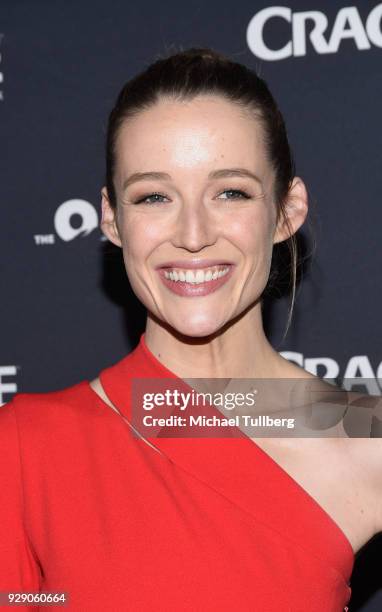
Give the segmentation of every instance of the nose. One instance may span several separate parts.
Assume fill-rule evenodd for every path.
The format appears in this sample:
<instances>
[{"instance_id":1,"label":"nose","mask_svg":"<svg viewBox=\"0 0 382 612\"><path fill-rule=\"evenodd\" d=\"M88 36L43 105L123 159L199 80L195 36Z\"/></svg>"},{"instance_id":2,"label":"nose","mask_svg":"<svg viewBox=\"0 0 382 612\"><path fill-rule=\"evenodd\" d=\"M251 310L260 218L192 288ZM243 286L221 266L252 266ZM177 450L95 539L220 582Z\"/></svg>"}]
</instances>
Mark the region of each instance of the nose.
<instances>
[{"instance_id":1,"label":"nose","mask_svg":"<svg viewBox=\"0 0 382 612\"><path fill-rule=\"evenodd\" d=\"M189 251L196 252L215 243L219 234L219 221L210 209L209 211L203 203L193 203L183 202L175 219L171 234L171 241L173 245L179 248L183 248Z\"/></svg>"}]
</instances>

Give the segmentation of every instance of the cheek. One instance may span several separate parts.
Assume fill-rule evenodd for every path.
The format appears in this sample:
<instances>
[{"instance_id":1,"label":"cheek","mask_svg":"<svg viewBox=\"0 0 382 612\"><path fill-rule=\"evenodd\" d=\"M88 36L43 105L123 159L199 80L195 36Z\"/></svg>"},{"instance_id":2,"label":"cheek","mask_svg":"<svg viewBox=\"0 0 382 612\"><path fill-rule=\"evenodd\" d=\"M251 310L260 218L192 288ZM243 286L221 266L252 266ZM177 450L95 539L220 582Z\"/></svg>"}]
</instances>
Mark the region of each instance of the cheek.
<instances>
[{"instance_id":1,"label":"cheek","mask_svg":"<svg viewBox=\"0 0 382 612\"><path fill-rule=\"evenodd\" d=\"M272 220L265 210L261 210L249 215L243 215L242 218L236 217L229 225L229 231L232 241L245 253L251 253L260 255L262 252L266 257L269 249L272 249L272 238L273 234L272 229Z\"/></svg>"},{"instance_id":2,"label":"cheek","mask_svg":"<svg viewBox=\"0 0 382 612\"><path fill-rule=\"evenodd\" d=\"M141 256L150 253L160 242L164 234L165 228L165 224L154 219L152 215L138 214L125 214L122 223L122 241L123 249L127 251L132 257Z\"/></svg>"}]
</instances>

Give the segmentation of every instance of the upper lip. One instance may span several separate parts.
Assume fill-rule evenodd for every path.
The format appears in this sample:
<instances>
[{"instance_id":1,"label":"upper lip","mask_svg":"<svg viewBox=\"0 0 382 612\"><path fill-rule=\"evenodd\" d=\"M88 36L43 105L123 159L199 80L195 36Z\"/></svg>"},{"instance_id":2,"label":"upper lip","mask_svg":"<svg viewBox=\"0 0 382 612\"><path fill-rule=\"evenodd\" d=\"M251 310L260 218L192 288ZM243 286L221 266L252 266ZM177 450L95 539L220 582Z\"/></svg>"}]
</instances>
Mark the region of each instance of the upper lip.
<instances>
[{"instance_id":1,"label":"upper lip","mask_svg":"<svg viewBox=\"0 0 382 612\"><path fill-rule=\"evenodd\" d=\"M157 266L156 269L165 268L198 269L211 267L219 265L233 265L232 262L227 262L226 260L210 259L200 259L184 260L173 260L165 262Z\"/></svg>"}]
</instances>

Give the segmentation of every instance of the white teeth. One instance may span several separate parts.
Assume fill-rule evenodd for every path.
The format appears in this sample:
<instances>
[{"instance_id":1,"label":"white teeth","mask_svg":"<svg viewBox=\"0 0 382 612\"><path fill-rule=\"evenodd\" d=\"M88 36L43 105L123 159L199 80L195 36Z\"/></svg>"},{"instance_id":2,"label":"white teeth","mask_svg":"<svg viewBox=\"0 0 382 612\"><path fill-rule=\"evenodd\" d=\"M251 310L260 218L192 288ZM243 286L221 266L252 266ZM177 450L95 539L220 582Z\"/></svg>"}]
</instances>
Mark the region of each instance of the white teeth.
<instances>
[{"instance_id":1,"label":"white teeth","mask_svg":"<svg viewBox=\"0 0 382 612\"><path fill-rule=\"evenodd\" d=\"M196 271L195 277L195 281L198 283L200 283L204 281L204 277L205 277L203 270L200 269Z\"/></svg>"},{"instance_id":2,"label":"white teeth","mask_svg":"<svg viewBox=\"0 0 382 612\"><path fill-rule=\"evenodd\" d=\"M228 266L223 269L218 269L217 267L192 270L170 270L172 271L165 270L164 274L166 278L176 282L180 280L181 281L193 284L198 284L219 278L227 274L231 266Z\"/></svg>"}]
</instances>

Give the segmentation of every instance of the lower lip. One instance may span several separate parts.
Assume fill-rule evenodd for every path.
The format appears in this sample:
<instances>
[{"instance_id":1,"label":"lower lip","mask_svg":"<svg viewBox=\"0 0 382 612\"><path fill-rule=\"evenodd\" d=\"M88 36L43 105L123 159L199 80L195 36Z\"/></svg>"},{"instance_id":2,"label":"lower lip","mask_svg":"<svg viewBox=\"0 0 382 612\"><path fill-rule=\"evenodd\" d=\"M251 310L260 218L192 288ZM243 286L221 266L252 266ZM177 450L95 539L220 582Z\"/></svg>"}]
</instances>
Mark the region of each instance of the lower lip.
<instances>
[{"instance_id":1,"label":"lower lip","mask_svg":"<svg viewBox=\"0 0 382 612\"><path fill-rule=\"evenodd\" d=\"M158 269L159 275L164 285L177 295L191 297L205 296L217 290L227 282L233 273L234 265L230 265L229 271L224 275L214 280L212 280L198 284L193 284L182 281L173 281L165 277L165 269L163 268Z\"/></svg>"}]
</instances>

